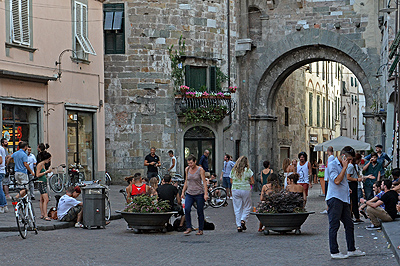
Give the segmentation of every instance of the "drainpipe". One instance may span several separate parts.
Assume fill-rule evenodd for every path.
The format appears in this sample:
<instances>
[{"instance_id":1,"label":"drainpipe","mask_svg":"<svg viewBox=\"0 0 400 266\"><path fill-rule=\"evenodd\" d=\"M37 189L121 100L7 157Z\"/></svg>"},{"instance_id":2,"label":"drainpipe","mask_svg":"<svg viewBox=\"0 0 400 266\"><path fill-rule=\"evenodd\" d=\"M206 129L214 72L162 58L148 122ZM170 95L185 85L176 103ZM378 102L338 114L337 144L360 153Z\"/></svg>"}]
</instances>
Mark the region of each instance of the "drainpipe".
<instances>
[{"instance_id":1,"label":"drainpipe","mask_svg":"<svg viewBox=\"0 0 400 266\"><path fill-rule=\"evenodd\" d=\"M230 45L230 0L227 0L227 44L227 65L228 85L228 89L231 85L231 80L230 82L231 76L231 68ZM222 132L226 132L232 125L232 114L230 111L229 118L229 125L224 128ZM229 102L229 110L231 110L232 106L231 107L231 102Z\"/></svg>"}]
</instances>

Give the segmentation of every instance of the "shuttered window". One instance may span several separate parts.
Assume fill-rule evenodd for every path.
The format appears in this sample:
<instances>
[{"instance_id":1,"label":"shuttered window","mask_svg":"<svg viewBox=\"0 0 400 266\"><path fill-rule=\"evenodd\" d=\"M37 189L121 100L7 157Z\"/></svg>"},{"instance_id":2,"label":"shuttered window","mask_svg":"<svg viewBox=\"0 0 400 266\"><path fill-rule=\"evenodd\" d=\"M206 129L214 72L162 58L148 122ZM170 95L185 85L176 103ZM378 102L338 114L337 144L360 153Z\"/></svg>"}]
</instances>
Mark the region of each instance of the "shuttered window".
<instances>
[{"instance_id":1,"label":"shuttered window","mask_svg":"<svg viewBox=\"0 0 400 266\"><path fill-rule=\"evenodd\" d=\"M75 51L78 58L85 58L89 54L96 55L96 54L88 38L88 10L87 5L76 1L74 5L75 10L74 11L75 34Z\"/></svg>"},{"instance_id":2,"label":"shuttered window","mask_svg":"<svg viewBox=\"0 0 400 266\"><path fill-rule=\"evenodd\" d=\"M313 126L313 95L310 91L309 96L309 125L312 126Z\"/></svg>"},{"instance_id":3,"label":"shuttered window","mask_svg":"<svg viewBox=\"0 0 400 266\"><path fill-rule=\"evenodd\" d=\"M320 127L320 95L317 95L317 127Z\"/></svg>"},{"instance_id":4,"label":"shuttered window","mask_svg":"<svg viewBox=\"0 0 400 266\"><path fill-rule=\"evenodd\" d=\"M215 91L217 90L216 85L216 67L214 66L205 67L199 66L195 66L185 65L185 85L196 90L201 90L205 88L206 88L207 91ZM207 73L208 71L208 75L207 77ZM207 85L207 81L208 79L208 83Z\"/></svg>"},{"instance_id":5,"label":"shuttered window","mask_svg":"<svg viewBox=\"0 0 400 266\"><path fill-rule=\"evenodd\" d=\"M124 22L124 4L104 4L104 36L105 50L105 54L125 54L125 45Z\"/></svg>"},{"instance_id":6,"label":"shuttered window","mask_svg":"<svg viewBox=\"0 0 400 266\"><path fill-rule=\"evenodd\" d=\"M10 0L11 14L11 34L13 43L29 46L31 44L30 37L30 16L29 12L30 6L30 0Z\"/></svg>"}]
</instances>

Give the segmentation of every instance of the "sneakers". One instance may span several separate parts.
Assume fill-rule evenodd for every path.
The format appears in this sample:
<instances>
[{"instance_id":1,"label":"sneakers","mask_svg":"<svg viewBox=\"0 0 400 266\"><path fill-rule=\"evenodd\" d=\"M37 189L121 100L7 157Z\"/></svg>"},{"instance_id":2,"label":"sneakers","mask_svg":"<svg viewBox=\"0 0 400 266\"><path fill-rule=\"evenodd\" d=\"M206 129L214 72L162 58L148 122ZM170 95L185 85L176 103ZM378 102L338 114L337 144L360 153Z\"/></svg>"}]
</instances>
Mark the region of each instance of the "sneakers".
<instances>
[{"instance_id":1,"label":"sneakers","mask_svg":"<svg viewBox=\"0 0 400 266\"><path fill-rule=\"evenodd\" d=\"M4 213L4 207L0 207L0 213Z\"/></svg>"},{"instance_id":2,"label":"sneakers","mask_svg":"<svg viewBox=\"0 0 400 266\"><path fill-rule=\"evenodd\" d=\"M349 255L340 253L335 253L337 254L331 254L331 258L334 259L346 259L350 256Z\"/></svg>"},{"instance_id":3,"label":"sneakers","mask_svg":"<svg viewBox=\"0 0 400 266\"><path fill-rule=\"evenodd\" d=\"M34 195L33 197L32 195L31 200L34 201L35 199Z\"/></svg>"},{"instance_id":4,"label":"sneakers","mask_svg":"<svg viewBox=\"0 0 400 266\"><path fill-rule=\"evenodd\" d=\"M75 228L82 228L85 226L79 222L78 222L76 223L75 224Z\"/></svg>"},{"instance_id":5,"label":"sneakers","mask_svg":"<svg viewBox=\"0 0 400 266\"><path fill-rule=\"evenodd\" d=\"M4 206L3 209L5 214L6 213L9 211L8 206Z\"/></svg>"},{"instance_id":6,"label":"sneakers","mask_svg":"<svg viewBox=\"0 0 400 266\"><path fill-rule=\"evenodd\" d=\"M353 219L353 224L356 225L362 223L364 223L364 221L360 219L356 220L358 219L354 220Z\"/></svg>"},{"instance_id":7,"label":"sneakers","mask_svg":"<svg viewBox=\"0 0 400 266\"><path fill-rule=\"evenodd\" d=\"M325 211L320 212L320 214L327 214L328 213L327 210L323 210Z\"/></svg>"},{"instance_id":8,"label":"sneakers","mask_svg":"<svg viewBox=\"0 0 400 266\"><path fill-rule=\"evenodd\" d=\"M348 251L347 255L349 256L347 257L354 257L365 256L366 254L366 253L361 251L357 249L358 250L352 251Z\"/></svg>"},{"instance_id":9,"label":"sneakers","mask_svg":"<svg viewBox=\"0 0 400 266\"><path fill-rule=\"evenodd\" d=\"M367 230L381 230L381 227L379 226L375 226L372 224L366 227Z\"/></svg>"}]
</instances>

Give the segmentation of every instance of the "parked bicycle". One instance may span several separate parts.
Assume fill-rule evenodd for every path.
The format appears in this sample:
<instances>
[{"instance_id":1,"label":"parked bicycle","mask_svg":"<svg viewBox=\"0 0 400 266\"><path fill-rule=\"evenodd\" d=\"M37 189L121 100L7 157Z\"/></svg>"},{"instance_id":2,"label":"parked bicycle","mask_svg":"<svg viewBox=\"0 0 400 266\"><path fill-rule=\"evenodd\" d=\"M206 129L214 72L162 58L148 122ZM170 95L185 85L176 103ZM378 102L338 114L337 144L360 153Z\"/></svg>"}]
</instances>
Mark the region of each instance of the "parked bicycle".
<instances>
[{"instance_id":1,"label":"parked bicycle","mask_svg":"<svg viewBox=\"0 0 400 266\"><path fill-rule=\"evenodd\" d=\"M108 221L110 220L111 216L111 207L109 191L109 187L106 185L100 185L105 187L105 220ZM94 184L100 184L101 180L95 180L91 181L83 181L78 184L77 185L81 187Z\"/></svg>"},{"instance_id":2,"label":"parked bicycle","mask_svg":"<svg viewBox=\"0 0 400 266\"><path fill-rule=\"evenodd\" d=\"M19 185L24 187L18 191L19 194L21 190L25 190L25 195L17 199L13 198L12 203L14 207L16 218L17 225L21 238L25 239L27 235L28 228L38 234L38 231L36 226L36 222L35 213L30 198L27 193L28 191L27 186L30 182L34 182L38 178L35 178L24 184Z\"/></svg>"},{"instance_id":3,"label":"parked bicycle","mask_svg":"<svg viewBox=\"0 0 400 266\"><path fill-rule=\"evenodd\" d=\"M208 200L205 202L204 209L210 206L214 208L218 208L224 206L226 206L227 202L227 193L225 188L221 186L216 186L217 182L217 180L209 180L209 184L207 185L208 189ZM195 201L193 205L197 210L197 205Z\"/></svg>"},{"instance_id":4,"label":"parked bicycle","mask_svg":"<svg viewBox=\"0 0 400 266\"><path fill-rule=\"evenodd\" d=\"M50 188L56 193L60 193L65 189L70 186L74 186L79 183L85 180L84 173L79 170L79 169L83 168L81 166L76 164L74 165L70 165L70 166L67 174L66 165L62 164L52 169L55 169L56 173L50 176L49 181Z\"/></svg>"}]
</instances>

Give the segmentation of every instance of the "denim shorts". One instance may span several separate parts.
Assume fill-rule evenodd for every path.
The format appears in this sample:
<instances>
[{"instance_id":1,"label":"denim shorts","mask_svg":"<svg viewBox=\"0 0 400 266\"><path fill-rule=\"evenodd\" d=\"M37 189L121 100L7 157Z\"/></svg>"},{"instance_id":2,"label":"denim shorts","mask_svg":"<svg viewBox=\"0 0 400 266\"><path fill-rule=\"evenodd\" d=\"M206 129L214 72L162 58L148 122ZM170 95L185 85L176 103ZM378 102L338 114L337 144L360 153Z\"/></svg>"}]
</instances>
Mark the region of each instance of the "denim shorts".
<instances>
[{"instance_id":1,"label":"denim shorts","mask_svg":"<svg viewBox=\"0 0 400 266\"><path fill-rule=\"evenodd\" d=\"M231 188L232 186L230 177L223 177L222 187L223 186L225 188Z\"/></svg>"}]
</instances>

